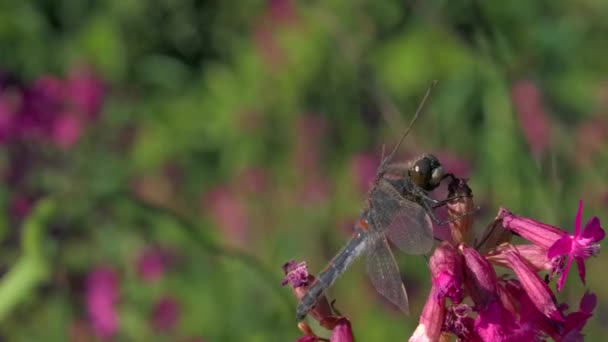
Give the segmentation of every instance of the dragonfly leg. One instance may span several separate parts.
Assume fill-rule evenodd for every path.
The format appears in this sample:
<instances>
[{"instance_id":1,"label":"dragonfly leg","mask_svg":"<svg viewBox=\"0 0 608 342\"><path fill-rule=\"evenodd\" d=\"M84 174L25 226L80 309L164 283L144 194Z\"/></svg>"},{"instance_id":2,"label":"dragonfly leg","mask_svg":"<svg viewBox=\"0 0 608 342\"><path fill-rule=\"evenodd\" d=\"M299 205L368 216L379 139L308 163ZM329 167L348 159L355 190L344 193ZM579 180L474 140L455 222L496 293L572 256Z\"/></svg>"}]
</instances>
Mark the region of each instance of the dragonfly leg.
<instances>
[{"instance_id":1,"label":"dragonfly leg","mask_svg":"<svg viewBox=\"0 0 608 342\"><path fill-rule=\"evenodd\" d=\"M477 207L472 210L447 220L441 221L435 221L435 223L439 225L443 225L459 220L476 212L480 210L480 207Z\"/></svg>"},{"instance_id":2,"label":"dragonfly leg","mask_svg":"<svg viewBox=\"0 0 608 342\"><path fill-rule=\"evenodd\" d=\"M433 222L438 225L444 225L454 221L456 221L474 213L480 210L480 207L477 207L470 211L456 217L451 218L447 220L439 220L436 216L434 212L436 208L447 204L451 200L459 198L468 197L464 195L460 195L458 196L454 196L445 200L441 201L433 200L435 199L428 198L428 201L422 201L422 203L427 212L427 213Z\"/></svg>"},{"instance_id":3,"label":"dragonfly leg","mask_svg":"<svg viewBox=\"0 0 608 342\"><path fill-rule=\"evenodd\" d=\"M471 197L467 195L456 195L440 201L436 200L433 200L433 209L435 209L444 205L448 204L449 202L457 199Z\"/></svg>"}]
</instances>

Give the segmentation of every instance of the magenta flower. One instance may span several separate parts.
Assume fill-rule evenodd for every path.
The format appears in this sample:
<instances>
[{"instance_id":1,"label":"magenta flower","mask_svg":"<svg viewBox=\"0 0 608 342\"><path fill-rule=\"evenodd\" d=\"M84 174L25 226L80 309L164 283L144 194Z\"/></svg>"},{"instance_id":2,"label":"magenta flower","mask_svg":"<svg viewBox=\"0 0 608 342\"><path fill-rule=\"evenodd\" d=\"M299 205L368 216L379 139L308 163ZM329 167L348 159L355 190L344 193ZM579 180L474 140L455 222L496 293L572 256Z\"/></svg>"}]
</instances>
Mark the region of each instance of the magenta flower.
<instances>
[{"instance_id":1,"label":"magenta flower","mask_svg":"<svg viewBox=\"0 0 608 342\"><path fill-rule=\"evenodd\" d=\"M543 341L549 338L559 341L583 341L582 329L593 314L597 301L595 295L586 293L581 300L578 311L566 313L568 306L558 302L549 285L555 275L560 275L558 288L561 288L571 262L576 258L583 283L585 277L584 260L599 253L599 243L604 237L605 233L596 217L591 218L585 227L581 229L582 202L580 202L573 235L553 226L513 214L504 208L500 209L496 219L489 224L479 240L467 239L465 234L472 224L472 217L450 225L451 235L437 247L429 261L432 285L415 331L411 337L410 342L449 340L451 334L463 341L496 341L505 342L528 341ZM334 331L332 339L352 341L350 323L340 323L343 317L333 315L325 296L310 313L320 324ZM282 284L290 283L297 298L304 296L309 285L314 282L314 277L308 273L305 262L298 263L291 261L283 266L286 276ZM448 218L456 219L475 208L470 190L463 179L454 178L449 186L465 190L463 197L454 200L450 194ZM322 341L305 322L300 322L299 328L306 335L299 341ZM524 244L515 244L511 238L514 234L530 241ZM510 273L497 274L494 265L510 269ZM569 259L564 270L564 259ZM322 307L326 309L323 313L318 310ZM476 244L468 245L473 240Z\"/></svg>"},{"instance_id":2,"label":"magenta flower","mask_svg":"<svg viewBox=\"0 0 608 342\"><path fill-rule=\"evenodd\" d=\"M573 260L576 260L578 267L578 273L584 285L585 283L585 266L584 262L587 258L597 255L600 247L599 242L605 237L605 233L601 226L598 217L592 217L587 223L581 233L581 224L583 203L581 199L575 221L575 230L574 235L564 235L549 248L548 257L550 258L565 254L568 256L564 270L558 281L557 286L558 291L562 290L564 284L570 267Z\"/></svg>"},{"instance_id":3,"label":"magenta flower","mask_svg":"<svg viewBox=\"0 0 608 342\"><path fill-rule=\"evenodd\" d=\"M473 310L468 304L459 304L457 305L453 305L448 308L446 312L446 316L444 321L442 330L445 332L454 334L458 338L463 341L480 341L479 337L474 330L474 320L469 315Z\"/></svg>"},{"instance_id":4,"label":"magenta flower","mask_svg":"<svg viewBox=\"0 0 608 342\"><path fill-rule=\"evenodd\" d=\"M441 297L449 297L453 303L460 303L463 296L462 285L463 287L462 262L462 256L457 252L453 246L444 241L435 251L429 262L429 267L431 271L433 285L434 291L430 291L436 296Z\"/></svg>"},{"instance_id":5,"label":"magenta flower","mask_svg":"<svg viewBox=\"0 0 608 342\"><path fill-rule=\"evenodd\" d=\"M475 321L474 326L475 333L480 337L482 341L506 341L509 336L516 330L518 326L515 319L515 316L503 306L499 300L492 300L485 309L479 310L478 315Z\"/></svg>"},{"instance_id":6,"label":"magenta flower","mask_svg":"<svg viewBox=\"0 0 608 342\"><path fill-rule=\"evenodd\" d=\"M523 80L517 82L512 89L512 98L515 109L518 114L520 125L524 131L524 135L531 150L536 157L544 152L549 144L550 126L550 122L542 100L542 95L540 89L534 82L527 80Z\"/></svg>"},{"instance_id":7,"label":"magenta flower","mask_svg":"<svg viewBox=\"0 0 608 342\"><path fill-rule=\"evenodd\" d=\"M119 323L115 306L118 300L118 277L116 273L112 268L105 266L99 266L88 275L86 283L86 303L89 316L95 335L103 340L109 339L117 332Z\"/></svg>"},{"instance_id":8,"label":"magenta flower","mask_svg":"<svg viewBox=\"0 0 608 342\"><path fill-rule=\"evenodd\" d=\"M528 295L532 302L541 313L554 320L563 321L564 319L562 313L558 308L550 289L546 283L533 271L529 265L519 254L515 252L514 249L506 252L510 268L514 271L527 295Z\"/></svg>"},{"instance_id":9,"label":"magenta flower","mask_svg":"<svg viewBox=\"0 0 608 342\"><path fill-rule=\"evenodd\" d=\"M353 336L351 324L349 320L345 318L340 318L337 323L337 324L333 330L332 334L330 338L330 342L354 342L354 336Z\"/></svg>"},{"instance_id":10,"label":"magenta flower","mask_svg":"<svg viewBox=\"0 0 608 342\"><path fill-rule=\"evenodd\" d=\"M69 113L65 113L60 115L55 121L52 128L52 138L58 146L66 150L67 150L74 146L80 137L82 133L83 129L83 125L81 120L76 116Z\"/></svg>"},{"instance_id":11,"label":"magenta flower","mask_svg":"<svg viewBox=\"0 0 608 342\"><path fill-rule=\"evenodd\" d=\"M293 288L295 288L310 285L309 280L309 275L307 269L306 262L296 263L293 259L283 265L283 270L286 276L282 281L281 284L283 286L289 283Z\"/></svg>"},{"instance_id":12,"label":"magenta flower","mask_svg":"<svg viewBox=\"0 0 608 342\"><path fill-rule=\"evenodd\" d=\"M238 247L243 247L246 245L247 233L249 227L248 220L248 214L245 206L236 192L230 186L219 186L204 195L202 203L204 209L211 217L225 238L227 242Z\"/></svg>"},{"instance_id":13,"label":"magenta flower","mask_svg":"<svg viewBox=\"0 0 608 342\"><path fill-rule=\"evenodd\" d=\"M489 305L498 298L497 288L498 284L496 272L490 263L474 249L463 244L459 248L464 257L465 265L464 277L466 286L469 294L475 303L479 310L486 310Z\"/></svg>"},{"instance_id":14,"label":"magenta flower","mask_svg":"<svg viewBox=\"0 0 608 342\"><path fill-rule=\"evenodd\" d=\"M144 282L155 282L162 278L170 261L171 257L170 252L158 247L151 247L145 249L138 257L136 264L136 269L139 276Z\"/></svg>"},{"instance_id":15,"label":"magenta flower","mask_svg":"<svg viewBox=\"0 0 608 342\"><path fill-rule=\"evenodd\" d=\"M358 189L361 193L366 193L368 192L376 174L376 170L379 164L379 160L374 153L361 153L352 157L350 164L351 164L350 169L355 182Z\"/></svg>"},{"instance_id":16,"label":"magenta flower","mask_svg":"<svg viewBox=\"0 0 608 342\"><path fill-rule=\"evenodd\" d=\"M289 284L297 300L300 300L306 293L309 286L315 281L315 277L308 272L306 262L298 262L291 260L282 266L285 276L281 283L282 286ZM325 296L321 296L312 310L307 315L318 321L323 326L332 331L339 317L334 316L332 309L326 297ZM307 335L314 335L307 325L299 328ZM305 322L300 322L301 324Z\"/></svg>"},{"instance_id":17,"label":"magenta flower","mask_svg":"<svg viewBox=\"0 0 608 342\"><path fill-rule=\"evenodd\" d=\"M504 208L500 208L498 218L502 219L503 227L513 232L527 240L547 250L557 241L567 234L566 232L556 227L529 218L518 216Z\"/></svg>"},{"instance_id":18,"label":"magenta flower","mask_svg":"<svg viewBox=\"0 0 608 342\"><path fill-rule=\"evenodd\" d=\"M67 98L74 108L79 114L83 114L83 118L90 119L95 119L101 111L105 94L105 88L103 83L89 67L77 67L72 69L65 85Z\"/></svg>"},{"instance_id":19,"label":"magenta flower","mask_svg":"<svg viewBox=\"0 0 608 342\"><path fill-rule=\"evenodd\" d=\"M586 292L581 299L579 306L579 310L575 312L571 313L566 316L566 321L564 331L564 336L571 336L575 334L574 331L578 332L579 335L587 321L592 315L595 308L597 304L597 296L589 292Z\"/></svg>"},{"instance_id":20,"label":"magenta flower","mask_svg":"<svg viewBox=\"0 0 608 342\"><path fill-rule=\"evenodd\" d=\"M303 336L297 339L296 342L315 342L319 341L319 338L317 336L307 335L305 336Z\"/></svg>"},{"instance_id":21,"label":"magenta flower","mask_svg":"<svg viewBox=\"0 0 608 342\"><path fill-rule=\"evenodd\" d=\"M441 334L446 314L445 297L446 296L436 295L442 291L438 290L433 286L430 292L420 317L418 326L408 341L413 342L434 341L438 340Z\"/></svg>"},{"instance_id":22,"label":"magenta flower","mask_svg":"<svg viewBox=\"0 0 608 342\"><path fill-rule=\"evenodd\" d=\"M177 323L179 319L180 313L180 309L178 303L174 297L168 296L164 296L157 302L153 310L152 317L152 324L154 328L160 331L169 331L173 329Z\"/></svg>"}]
</instances>

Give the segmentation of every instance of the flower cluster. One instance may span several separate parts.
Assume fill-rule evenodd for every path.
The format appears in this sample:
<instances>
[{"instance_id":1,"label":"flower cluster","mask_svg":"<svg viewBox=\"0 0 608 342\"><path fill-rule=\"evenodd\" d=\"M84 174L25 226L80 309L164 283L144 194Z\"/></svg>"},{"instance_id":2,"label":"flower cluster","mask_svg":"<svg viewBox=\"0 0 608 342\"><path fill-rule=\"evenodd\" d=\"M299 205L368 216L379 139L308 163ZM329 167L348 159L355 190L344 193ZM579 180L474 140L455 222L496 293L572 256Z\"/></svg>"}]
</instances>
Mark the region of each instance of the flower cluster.
<instances>
[{"instance_id":1,"label":"flower cluster","mask_svg":"<svg viewBox=\"0 0 608 342\"><path fill-rule=\"evenodd\" d=\"M553 226L514 214L502 207L479 241L471 241L474 205L472 193L465 180L454 177L449 187L448 213L450 220L451 238L438 245L429 261L432 286L419 320L419 324L409 342L449 340L454 336L460 341L543 341L549 337L557 341L581 341L583 337L582 331L587 321L593 314L597 301L596 296L589 292L583 293L577 310L569 310L568 305L558 302L549 284L556 278L556 291L562 291L573 260L577 262L579 277L585 284L585 260L598 254L600 241L606 236L597 217L593 217L582 227L582 200L579 205L573 234ZM308 315L333 332L330 341L354 341L349 321L344 317L336 314L326 297L322 296ZM301 299L315 279L307 270L306 263L290 261L283 266L285 276L282 285L290 284L297 299ZM297 341L328 341L317 336L304 321L297 324L305 336ZM528 241L524 243L511 242L514 234ZM499 268L510 269L507 273L498 273Z\"/></svg>"},{"instance_id":2,"label":"flower cluster","mask_svg":"<svg viewBox=\"0 0 608 342\"><path fill-rule=\"evenodd\" d=\"M80 67L71 70L65 78L58 78L54 76L45 75L26 83L14 75L0 71L0 144L6 152L6 160L1 170L10 200L8 216L12 226L18 226L35 202L46 190L32 185L31 177L40 175L42 169L54 163L47 163L47 151L60 149L66 151L73 148L83 134L86 127L94 122L100 114L105 96L105 88L102 81L88 68Z\"/></svg>"},{"instance_id":3,"label":"flower cluster","mask_svg":"<svg viewBox=\"0 0 608 342\"><path fill-rule=\"evenodd\" d=\"M67 150L76 143L81 135L85 126L93 120L97 118L101 110L105 91L102 83L88 68L75 68L64 80L53 76L42 76L30 84L25 84L8 74L0 75L0 142L5 144L27 141L49 142Z\"/></svg>"},{"instance_id":4,"label":"flower cluster","mask_svg":"<svg viewBox=\"0 0 608 342\"><path fill-rule=\"evenodd\" d=\"M469 239L471 220L465 222L456 219L451 226L453 241L444 241L436 248L429 264L432 277L432 287L420 318L419 325L409 341L436 341L454 335L460 340L473 341L541 341L550 337L557 341L582 341L582 330L587 320L591 317L596 304L596 296L588 292L582 296L578 310L567 313L568 305L558 303L549 285L552 280L558 277L556 289L561 291L573 260L577 262L580 278L585 283L585 260L599 252L599 244L605 234L597 217L592 217L582 229L582 200L576 214L574 235L553 226L514 214L502 207L479 243L471 245ZM472 197L468 196L452 201L450 214L455 217L465 212L464 207L471 207ZM456 179L451 185L451 193L470 192L464 180ZM510 240L514 234L528 240L522 244L515 244ZM494 266L510 269L509 274L499 274Z\"/></svg>"}]
</instances>

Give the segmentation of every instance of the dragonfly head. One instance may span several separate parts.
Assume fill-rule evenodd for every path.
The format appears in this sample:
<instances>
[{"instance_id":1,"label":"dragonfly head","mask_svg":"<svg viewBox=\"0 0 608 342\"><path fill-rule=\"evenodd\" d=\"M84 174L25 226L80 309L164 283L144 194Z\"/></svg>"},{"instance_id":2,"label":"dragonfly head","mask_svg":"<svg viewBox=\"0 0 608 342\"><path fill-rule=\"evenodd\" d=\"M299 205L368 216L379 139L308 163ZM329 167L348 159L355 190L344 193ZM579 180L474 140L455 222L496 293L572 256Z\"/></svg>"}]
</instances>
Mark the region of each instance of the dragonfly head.
<instances>
[{"instance_id":1,"label":"dragonfly head","mask_svg":"<svg viewBox=\"0 0 608 342\"><path fill-rule=\"evenodd\" d=\"M435 156L429 154L425 154L413 163L409 169L408 174L414 184L423 189L429 191L434 190L446 176L445 170Z\"/></svg>"}]
</instances>

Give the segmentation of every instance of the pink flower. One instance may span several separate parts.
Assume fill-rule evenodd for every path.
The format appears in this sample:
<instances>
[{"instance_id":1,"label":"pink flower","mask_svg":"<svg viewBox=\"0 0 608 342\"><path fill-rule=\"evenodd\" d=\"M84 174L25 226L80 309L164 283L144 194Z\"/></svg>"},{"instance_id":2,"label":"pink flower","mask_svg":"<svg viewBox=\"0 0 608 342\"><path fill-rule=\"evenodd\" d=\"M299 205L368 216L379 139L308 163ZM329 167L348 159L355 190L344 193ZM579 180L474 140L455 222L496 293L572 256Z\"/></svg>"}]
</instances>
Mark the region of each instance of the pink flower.
<instances>
[{"instance_id":1,"label":"pink flower","mask_svg":"<svg viewBox=\"0 0 608 342\"><path fill-rule=\"evenodd\" d=\"M100 79L94 74L92 70L86 67L77 67L72 70L66 82L66 95L74 107L74 109L83 114L86 119L93 119L97 117L101 110L105 93L104 85Z\"/></svg>"},{"instance_id":2,"label":"pink flower","mask_svg":"<svg viewBox=\"0 0 608 342\"><path fill-rule=\"evenodd\" d=\"M469 305L465 304L451 305L447 310L442 330L453 334L462 341L480 341L479 337L474 330L474 320L469 315L473 310Z\"/></svg>"},{"instance_id":3,"label":"pink flower","mask_svg":"<svg viewBox=\"0 0 608 342\"><path fill-rule=\"evenodd\" d=\"M66 150L74 146L80 137L82 133L83 127L81 120L77 117L69 113L64 113L59 116L55 121L52 128L52 138L57 145L62 148Z\"/></svg>"},{"instance_id":4,"label":"pink flower","mask_svg":"<svg viewBox=\"0 0 608 342\"><path fill-rule=\"evenodd\" d=\"M413 342L437 341L442 333L442 329L446 315L445 296L437 295L440 291L434 285L430 292L420 317L418 326L408 341Z\"/></svg>"},{"instance_id":5,"label":"pink flower","mask_svg":"<svg viewBox=\"0 0 608 342\"><path fill-rule=\"evenodd\" d=\"M597 217L592 217L587 223L581 233L581 224L583 203L581 199L575 221L575 230L574 235L567 235L565 234L550 247L548 253L548 257L550 258L565 254L568 255L564 271L558 281L557 288L559 292L562 289L572 262L575 258L578 266L578 273L584 285L585 281L585 266L584 261L591 256L597 255L600 247L599 242L604 238L605 234Z\"/></svg>"},{"instance_id":6,"label":"pink flower","mask_svg":"<svg viewBox=\"0 0 608 342\"><path fill-rule=\"evenodd\" d=\"M510 268L514 271L527 295L528 295L532 302L541 313L554 320L563 321L563 316L560 310L558 309L552 293L547 284L530 268L528 263L517 253L514 250L506 251L508 261Z\"/></svg>"},{"instance_id":7,"label":"pink flower","mask_svg":"<svg viewBox=\"0 0 608 342\"><path fill-rule=\"evenodd\" d=\"M481 309L474 324L474 330L481 339L483 341L506 341L509 335L518 327L515 320L515 317L512 313L502 306L501 302L497 300L492 300L485 309Z\"/></svg>"},{"instance_id":8,"label":"pink flower","mask_svg":"<svg viewBox=\"0 0 608 342\"><path fill-rule=\"evenodd\" d=\"M118 300L118 277L116 273L112 268L105 266L96 267L88 276L86 283L86 303L89 316L94 332L100 339L106 340L112 337L118 331L118 317L115 306Z\"/></svg>"},{"instance_id":9,"label":"pink flower","mask_svg":"<svg viewBox=\"0 0 608 342\"><path fill-rule=\"evenodd\" d=\"M462 265L462 256L458 254L454 247L447 242L443 242L435 251L429 262L429 267L431 271L434 291L430 291L437 297L449 297L453 303L458 303L462 300L463 294L462 288L463 284Z\"/></svg>"},{"instance_id":10,"label":"pink flower","mask_svg":"<svg viewBox=\"0 0 608 342\"><path fill-rule=\"evenodd\" d=\"M296 342L315 342L319 341L318 337L317 336L305 335L307 336L303 336L297 339Z\"/></svg>"},{"instance_id":11,"label":"pink flower","mask_svg":"<svg viewBox=\"0 0 608 342\"><path fill-rule=\"evenodd\" d=\"M281 283L282 287L283 286L289 283L291 287L295 288L310 285L309 280L309 276L306 264L305 262L296 263L293 259L283 265L283 269L285 276Z\"/></svg>"},{"instance_id":12,"label":"pink flower","mask_svg":"<svg viewBox=\"0 0 608 342\"><path fill-rule=\"evenodd\" d=\"M160 331L168 331L174 328L179 319L180 313L179 305L174 297L168 296L164 296L157 302L153 310L152 319L152 323L155 328Z\"/></svg>"},{"instance_id":13,"label":"pink flower","mask_svg":"<svg viewBox=\"0 0 608 342\"><path fill-rule=\"evenodd\" d=\"M138 257L136 264L137 272L142 280L146 282L155 282L162 278L166 270L167 265L170 262L171 256L169 252L159 247L152 247L150 248L146 248Z\"/></svg>"},{"instance_id":14,"label":"pink flower","mask_svg":"<svg viewBox=\"0 0 608 342\"><path fill-rule=\"evenodd\" d=\"M268 0L268 10L269 17L275 20L280 23L288 23L292 21L296 18L296 8L295 4L293 0Z\"/></svg>"},{"instance_id":15,"label":"pink flower","mask_svg":"<svg viewBox=\"0 0 608 342\"><path fill-rule=\"evenodd\" d=\"M533 243L548 250L553 244L564 236L566 232L558 228L529 218L518 216L513 214L505 208L500 208L498 218L502 219L503 227L511 231Z\"/></svg>"},{"instance_id":16,"label":"pink flower","mask_svg":"<svg viewBox=\"0 0 608 342\"><path fill-rule=\"evenodd\" d=\"M379 159L372 153L361 153L352 157L350 164L351 164L351 172L355 181L356 185L360 192L364 193L368 192L376 174L377 169L379 164Z\"/></svg>"},{"instance_id":17,"label":"pink flower","mask_svg":"<svg viewBox=\"0 0 608 342\"><path fill-rule=\"evenodd\" d=\"M354 342L354 337L352 331L351 325L349 320L343 317L338 320L337 324L334 328L330 338L330 342Z\"/></svg>"},{"instance_id":18,"label":"pink flower","mask_svg":"<svg viewBox=\"0 0 608 342\"><path fill-rule=\"evenodd\" d=\"M479 310L486 310L489 305L498 298L497 288L498 284L497 280L497 276L494 269L490 263L474 249L463 244L459 248L464 257L465 265L464 277L466 286L471 297Z\"/></svg>"},{"instance_id":19,"label":"pink flower","mask_svg":"<svg viewBox=\"0 0 608 342\"><path fill-rule=\"evenodd\" d=\"M203 204L206 210L224 235L226 240L231 244L242 247L244 247L247 236L248 224L248 218L246 209L234 190L227 186L219 186L205 195L203 200Z\"/></svg>"},{"instance_id":20,"label":"pink flower","mask_svg":"<svg viewBox=\"0 0 608 342\"><path fill-rule=\"evenodd\" d=\"M579 310L575 312L571 313L566 316L565 321L564 335L566 336L571 335L569 336L575 335L571 332L575 331L580 334L587 321L592 315L595 308L597 304L597 296L592 293L586 292L581 299L579 306Z\"/></svg>"},{"instance_id":21,"label":"pink flower","mask_svg":"<svg viewBox=\"0 0 608 342\"><path fill-rule=\"evenodd\" d=\"M529 146L534 155L537 156L546 150L549 143L549 136L550 122L543 103L541 93L537 85L531 81L524 80L516 83L512 89L512 97L516 112L518 113L520 123Z\"/></svg>"},{"instance_id":22,"label":"pink flower","mask_svg":"<svg viewBox=\"0 0 608 342\"><path fill-rule=\"evenodd\" d=\"M515 248L520 256L525 259L534 272L545 270L550 271L549 279L553 279L553 274L561 274L563 266L563 258L559 257L549 258L547 255L547 249L537 245L531 244L521 244L515 245L507 244L503 244L489 251L486 258L494 264L499 266L510 267L507 258L507 252Z\"/></svg>"}]
</instances>

